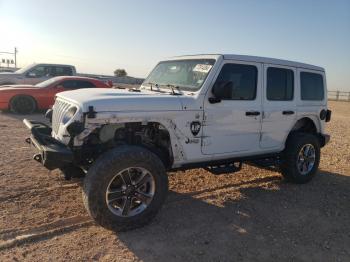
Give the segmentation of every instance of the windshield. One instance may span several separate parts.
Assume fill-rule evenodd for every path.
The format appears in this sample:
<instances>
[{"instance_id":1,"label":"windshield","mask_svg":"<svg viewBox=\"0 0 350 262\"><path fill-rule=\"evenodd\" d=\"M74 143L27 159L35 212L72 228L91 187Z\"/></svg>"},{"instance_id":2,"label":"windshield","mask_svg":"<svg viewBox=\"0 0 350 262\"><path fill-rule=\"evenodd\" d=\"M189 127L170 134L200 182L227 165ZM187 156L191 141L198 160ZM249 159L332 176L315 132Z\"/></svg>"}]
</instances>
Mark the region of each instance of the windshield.
<instances>
[{"instance_id":1,"label":"windshield","mask_svg":"<svg viewBox=\"0 0 350 262\"><path fill-rule=\"evenodd\" d=\"M168 86L170 85L178 87L181 90L192 91L196 91L200 89L215 62L215 59L195 59L191 60L177 60L160 62L153 70L147 78L143 84L150 85Z\"/></svg>"},{"instance_id":2,"label":"windshield","mask_svg":"<svg viewBox=\"0 0 350 262\"><path fill-rule=\"evenodd\" d=\"M29 65L20 69L14 72L20 74L24 73L34 66L36 64L33 64Z\"/></svg>"},{"instance_id":3,"label":"windshield","mask_svg":"<svg viewBox=\"0 0 350 262\"><path fill-rule=\"evenodd\" d=\"M49 79L45 81L39 83L34 86L36 87L43 88L47 87L58 80L57 79L56 77Z\"/></svg>"}]
</instances>

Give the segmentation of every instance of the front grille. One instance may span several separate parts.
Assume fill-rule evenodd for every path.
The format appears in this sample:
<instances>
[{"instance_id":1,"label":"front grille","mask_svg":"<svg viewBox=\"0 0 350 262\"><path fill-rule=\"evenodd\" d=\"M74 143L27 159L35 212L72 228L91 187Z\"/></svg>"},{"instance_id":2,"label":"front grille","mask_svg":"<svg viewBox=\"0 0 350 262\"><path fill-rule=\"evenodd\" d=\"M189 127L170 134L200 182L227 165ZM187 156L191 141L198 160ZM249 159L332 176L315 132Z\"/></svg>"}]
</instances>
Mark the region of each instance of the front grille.
<instances>
[{"instance_id":1,"label":"front grille","mask_svg":"<svg viewBox=\"0 0 350 262\"><path fill-rule=\"evenodd\" d=\"M52 125L52 129L55 134L58 134L59 127L62 121L62 119L65 113L69 108L72 105L68 103L58 99L57 98L53 107Z\"/></svg>"}]
</instances>

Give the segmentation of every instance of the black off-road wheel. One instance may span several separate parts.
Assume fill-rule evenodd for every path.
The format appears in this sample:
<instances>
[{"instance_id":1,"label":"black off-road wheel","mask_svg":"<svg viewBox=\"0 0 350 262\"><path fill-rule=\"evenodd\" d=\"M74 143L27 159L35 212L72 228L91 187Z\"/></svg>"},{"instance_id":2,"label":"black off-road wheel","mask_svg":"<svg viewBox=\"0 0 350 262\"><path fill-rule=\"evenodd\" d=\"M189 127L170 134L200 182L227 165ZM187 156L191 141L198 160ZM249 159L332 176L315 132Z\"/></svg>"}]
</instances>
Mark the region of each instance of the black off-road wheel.
<instances>
[{"instance_id":1,"label":"black off-road wheel","mask_svg":"<svg viewBox=\"0 0 350 262\"><path fill-rule=\"evenodd\" d=\"M156 215L160 209L166 197L168 190L168 180L163 163L156 155L143 147L135 146L121 146L105 153L98 158L88 171L84 180L83 193L83 198L86 209L92 218L100 225L108 229L115 231L124 231L134 229L148 224Z\"/></svg>"},{"instance_id":2,"label":"black off-road wheel","mask_svg":"<svg viewBox=\"0 0 350 262\"><path fill-rule=\"evenodd\" d=\"M29 114L33 113L36 109L36 102L32 97L24 95L18 95L11 99L10 104L10 110L15 113L20 114Z\"/></svg>"},{"instance_id":3,"label":"black off-road wheel","mask_svg":"<svg viewBox=\"0 0 350 262\"><path fill-rule=\"evenodd\" d=\"M286 180L292 182L300 184L307 183L314 177L317 172L320 160L320 146L318 138L314 135L307 133L296 132L290 135L287 141L285 149L283 153L283 162L281 168L282 173Z\"/></svg>"}]
</instances>

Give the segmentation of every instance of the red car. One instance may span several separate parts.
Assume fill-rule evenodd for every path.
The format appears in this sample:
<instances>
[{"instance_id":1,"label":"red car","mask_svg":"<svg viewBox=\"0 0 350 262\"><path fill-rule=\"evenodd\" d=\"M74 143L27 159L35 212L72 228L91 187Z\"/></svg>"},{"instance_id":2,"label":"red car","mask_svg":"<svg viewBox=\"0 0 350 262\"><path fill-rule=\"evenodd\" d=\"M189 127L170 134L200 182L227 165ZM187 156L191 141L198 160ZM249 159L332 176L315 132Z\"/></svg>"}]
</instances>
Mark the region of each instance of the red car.
<instances>
[{"instance_id":1,"label":"red car","mask_svg":"<svg viewBox=\"0 0 350 262\"><path fill-rule=\"evenodd\" d=\"M10 110L16 113L23 114L29 114L38 109L46 109L54 104L54 98L56 93L81 88L110 88L110 86L99 80L87 77L65 76L58 76L60 77L55 77L35 85L18 85L0 86L0 110Z\"/></svg>"}]
</instances>

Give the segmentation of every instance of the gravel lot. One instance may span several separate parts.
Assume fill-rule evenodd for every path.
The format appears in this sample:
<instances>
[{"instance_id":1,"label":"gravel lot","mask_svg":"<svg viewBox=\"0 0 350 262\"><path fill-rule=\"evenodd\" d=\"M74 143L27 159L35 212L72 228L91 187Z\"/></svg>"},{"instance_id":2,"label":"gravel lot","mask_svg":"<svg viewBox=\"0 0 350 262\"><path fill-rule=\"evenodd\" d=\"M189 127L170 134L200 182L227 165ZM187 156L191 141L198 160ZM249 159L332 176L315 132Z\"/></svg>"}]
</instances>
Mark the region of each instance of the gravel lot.
<instances>
[{"instance_id":1,"label":"gravel lot","mask_svg":"<svg viewBox=\"0 0 350 262\"><path fill-rule=\"evenodd\" d=\"M33 149L23 142L28 133L19 116L0 112L0 261L56 261L60 260L145 261L350 261L350 102L330 102L330 107L333 111L332 121L327 128L331 136L331 142L323 149L319 174L307 185L297 185L285 183L279 173L255 168L247 165L238 173L216 176L201 169L169 174L170 184L170 193L162 210L151 224L138 230L116 234L95 225L87 215L81 200L80 180L64 181L59 171L49 172L37 163L32 160ZM35 119L42 119L41 114L30 116Z\"/></svg>"}]
</instances>

